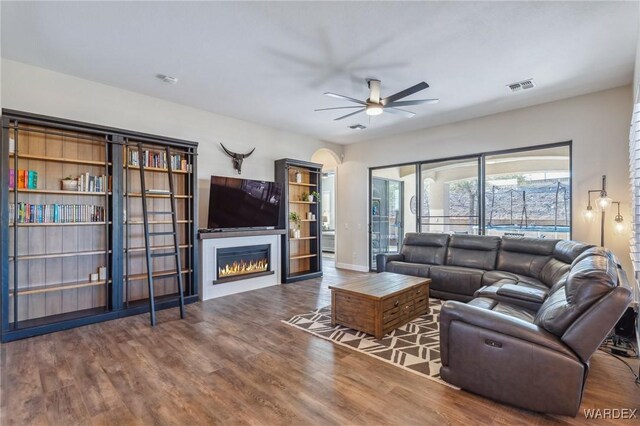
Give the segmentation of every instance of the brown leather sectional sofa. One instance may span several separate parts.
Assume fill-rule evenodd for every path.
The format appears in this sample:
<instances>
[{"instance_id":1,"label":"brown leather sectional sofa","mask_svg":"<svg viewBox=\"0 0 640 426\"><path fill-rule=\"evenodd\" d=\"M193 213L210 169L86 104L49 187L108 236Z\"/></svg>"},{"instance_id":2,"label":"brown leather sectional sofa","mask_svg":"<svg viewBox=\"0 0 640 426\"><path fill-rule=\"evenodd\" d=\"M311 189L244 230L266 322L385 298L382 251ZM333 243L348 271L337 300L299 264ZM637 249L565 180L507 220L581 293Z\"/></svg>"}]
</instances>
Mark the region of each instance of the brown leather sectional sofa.
<instances>
[{"instance_id":1,"label":"brown leather sectional sofa","mask_svg":"<svg viewBox=\"0 0 640 426\"><path fill-rule=\"evenodd\" d=\"M431 296L449 300L443 304L440 317L441 378L462 388L508 404L539 412L575 416L580 406L590 358L621 316L632 299L624 272L611 251L572 241L523 238L413 233L407 234L400 254L382 254L377 257L377 270L432 278Z\"/></svg>"}]
</instances>

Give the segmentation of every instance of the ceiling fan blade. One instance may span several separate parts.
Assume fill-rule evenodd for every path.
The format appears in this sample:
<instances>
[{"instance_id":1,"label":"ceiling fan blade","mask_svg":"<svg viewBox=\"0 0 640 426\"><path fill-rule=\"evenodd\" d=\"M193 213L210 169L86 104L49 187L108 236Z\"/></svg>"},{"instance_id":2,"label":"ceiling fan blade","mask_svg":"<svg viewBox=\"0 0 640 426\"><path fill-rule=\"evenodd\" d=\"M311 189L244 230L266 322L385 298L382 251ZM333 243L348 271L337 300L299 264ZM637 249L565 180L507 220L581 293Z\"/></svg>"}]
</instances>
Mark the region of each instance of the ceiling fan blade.
<instances>
[{"instance_id":1,"label":"ceiling fan blade","mask_svg":"<svg viewBox=\"0 0 640 426\"><path fill-rule=\"evenodd\" d=\"M420 82L420 83L394 94L382 99L381 104L385 105L411 95L425 89L430 86L425 82Z\"/></svg>"},{"instance_id":2,"label":"ceiling fan blade","mask_svg":"<svg viewBox=\"0 0 640 426\"><path fill-rule=\"evenodd\" d=\"M393 102L385 105L386 107L407 106L416 105L431 104L435 104L439 102L439 99L424 99L420 100L400 101Z\"/></svg>"},{"instance_id":3,"label":"ceiling fan blade","mask_svg":"<svg viewBox=\"0 0 640 426\"><path fill-rule=\"evenodd\" d=\"M380 82L379 80L375 80L371 79L373 80L368 80L368 85L370 89L370 92L369 101L373 103L379 103L380 101Z\"/></svg>"},{"instance_id":4,"label":"ceiling fan blade","mask_svg":"<svg viewBox=\"0 0 640 426\"><path fill-rule=\"evenodd\" d=\"M341 120L357 114L362 112L365 111L365 108L363 108L356 111L343 116L339 117L333 120L336 121Z\"/></svg>"},{"instance_id":5,"label":"ceiling fan blade","mask_svg":"<svg viewBox=\"0 0 640 426\"><path fill-rule=\"evenodd\" d=\"M353 98L329 92L325 92L324 95L339 99L345 100L357 103L361 105L366 105L366 102Z\"/></svg>"},{"instance_id":6,"label":"ceiling fan blade","mask_svg":"<svg viewBox=\"0 0 640 426\"><path fill-rule=\"evenodd\" d=\"M398 115L401 115L407 118L411 118L416 115L415 113L401 109L392 107L386 107L385 109L384 107L384 112L387 112Z\"/></svg>"},{"instance_id":7,"label":"ceiling fan blade","mask_svg":"<svg viewBox=\"0 0 640 426\"><path fill-rule=\"evenodd\" d=\"M313 111L323 111L334 110L345 109L362 108L362 106L346 106L342 107L338 107L326 108L316 109Z\"/></svg>"}]
</instances>

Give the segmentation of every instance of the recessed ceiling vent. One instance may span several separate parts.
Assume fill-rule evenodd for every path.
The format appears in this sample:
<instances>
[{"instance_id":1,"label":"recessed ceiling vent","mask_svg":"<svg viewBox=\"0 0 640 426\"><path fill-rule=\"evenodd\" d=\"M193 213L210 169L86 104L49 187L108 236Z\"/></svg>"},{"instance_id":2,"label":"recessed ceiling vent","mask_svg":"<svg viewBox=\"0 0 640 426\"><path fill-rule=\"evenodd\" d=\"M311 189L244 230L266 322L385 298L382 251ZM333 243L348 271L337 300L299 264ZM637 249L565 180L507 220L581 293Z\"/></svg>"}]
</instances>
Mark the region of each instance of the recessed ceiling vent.
<instances>
[{"instance_id":1,"label":"recessed ceiling vent","mask_svg":"<svg viewBox=\"0 0 640 426\"><path fill-rule=\"evenodd\" d=\"M161 74L156 75L156 77L165 83L170 84L175 84L179 81L178 78L172 76Z\"/></svg>"},{"instance_id":2,"label":"recessed ceiling vent","mask_svg":"<svg viewBox=\"0 0 640 426\"><path fill-rule=\"evenodd\" d=\"M507 85L511 93L521 92L522 91L531 89L535 87L535 83L532 79L528 79L526 80L514 83Z\"/></svg>"},{"instance_id":3,"label":"recessed ceiling vent","mask_svg":"<svg viewBox=\"0 0 640 426\"><path fill-rule=\"evenodd\" d=\"M349 126L350 129L357 130L363 130L367 127L360 124L355 124L357 125L353 125Z\"/></svg>"}]
</instances>

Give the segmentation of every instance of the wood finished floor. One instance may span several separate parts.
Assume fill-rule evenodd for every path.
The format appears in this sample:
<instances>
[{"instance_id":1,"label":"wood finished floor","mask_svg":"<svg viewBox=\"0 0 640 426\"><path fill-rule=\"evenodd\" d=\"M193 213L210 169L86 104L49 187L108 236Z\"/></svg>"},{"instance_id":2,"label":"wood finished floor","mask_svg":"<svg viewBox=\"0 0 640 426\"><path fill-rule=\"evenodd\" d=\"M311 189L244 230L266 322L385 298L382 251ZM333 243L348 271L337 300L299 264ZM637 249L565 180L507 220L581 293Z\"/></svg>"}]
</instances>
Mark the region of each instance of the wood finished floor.
<instances>
[{"instance_id":1,"label":"wood finished floor","mask_svg":"<svg viewBox=\"0 0 640 426\"><path fill-rule=\"evenodd\" d=\"M141 315L5 344L0 347L1 375L0 424L85 425L165 424L188 425L211 424L422 424L544 424L548 423L585 424L584 416L569 418L544 416L505 406L463 391L454 390L375 359L333 344L281 323L283 319L330 303L328 286L359 274L327 268L323 279L273 287L190 305L185 320L179 321L176 309L159 312L157 328L149 328L147 315ZM640 408L640 391L625 366L604 354L594 355L582 408Z\"/></svg>"}]
</instances>

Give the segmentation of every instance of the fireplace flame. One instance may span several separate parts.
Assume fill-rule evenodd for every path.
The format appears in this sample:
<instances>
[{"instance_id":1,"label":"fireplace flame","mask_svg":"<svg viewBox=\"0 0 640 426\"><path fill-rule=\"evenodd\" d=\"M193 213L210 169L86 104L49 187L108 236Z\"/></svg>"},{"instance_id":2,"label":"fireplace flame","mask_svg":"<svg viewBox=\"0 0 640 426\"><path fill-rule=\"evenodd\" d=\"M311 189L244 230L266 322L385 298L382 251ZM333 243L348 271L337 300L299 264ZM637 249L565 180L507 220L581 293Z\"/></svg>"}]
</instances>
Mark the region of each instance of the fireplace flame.
<instances>
[{"instance_id":1,"label":"fireplace flame","mask_svg":"<svg viewBox=\"0 0 640 426\"><path fill-rule=\"evenodd\" d=\"M227 264L223 267L218 267L218 274L219 278L241 275L268 271L269 264L267 259L259 259L261 260L256 260L244 261L246 260L235 261L231 264Z\"/></svg>"}]
</instances>

